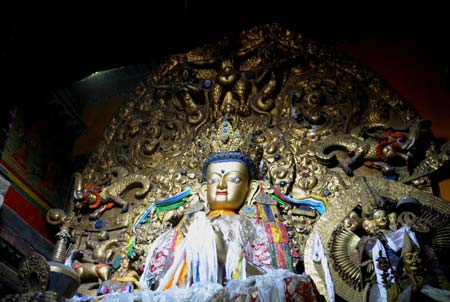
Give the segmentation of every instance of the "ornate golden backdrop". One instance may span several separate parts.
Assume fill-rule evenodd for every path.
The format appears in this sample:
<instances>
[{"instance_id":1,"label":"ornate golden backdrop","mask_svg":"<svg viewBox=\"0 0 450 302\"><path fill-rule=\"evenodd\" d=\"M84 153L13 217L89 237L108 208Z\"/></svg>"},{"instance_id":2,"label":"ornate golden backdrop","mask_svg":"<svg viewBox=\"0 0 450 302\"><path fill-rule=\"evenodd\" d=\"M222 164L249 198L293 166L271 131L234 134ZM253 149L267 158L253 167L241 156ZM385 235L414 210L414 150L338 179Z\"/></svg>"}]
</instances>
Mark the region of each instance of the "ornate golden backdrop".
<instances>
[{"instance_id":1,"label":"ornate golden backdrop","mask_svg":"<svg viewBox=\"0 0 450 302\"><path fill-rule=\"evenodd\" d=\"M324 216L309 216L296 207L284 205L282 215L298 252L305 257L306 269L313 275L322 290L319 274L315 274L311 257L311 231L318 230L330 255L332 232L341 229L341 223L350 211L367 203L373 208L382 207L368 202L372 195L364 186L369 186L381 196L397 200L406 195L412 195L424 203L423 218L428 210L442 221L448 221L449 207L444 201L432 195L435 174L448 165L448 145L438 145L431 135L429 122L424 120L396 93L379 78L350 59L301 35L275 24L256 27L242 32L235 40L227 39L181 54L172 55L137 87L134 97L124 103L105 131L104 138L90 158L82 174L77 176L75 192L81 194L83 185L89 183L92 201L89 205L105 203L120 205L100 212L81 206L60 220L70 229L75 241L73 248L84 250L93 260L108 261L111 256L106 252L111 249L117 254L126 249L135 220L153 204L191 188L196 192L202 180L202 164L208 154L218 151L214 141L229 142L228 149L221 151L245 150L258 158L260 176L269 190L271 185L287 197L297 200L311 198L322 201L327 208ZM138 263L142 263L144 254L155 237L181 218L186 208L198 201L193 194L183 206L165 212L146 224L142 224L135 241ZM362 293L354 283L353 268L343 267L348 264L339 262L338 257L330 260L337 294L349 300L360 300ZM428 219L425 224L430 226L435 220ZM102 237L107 230L108 240Z\"/></svg>"}]
</instances>

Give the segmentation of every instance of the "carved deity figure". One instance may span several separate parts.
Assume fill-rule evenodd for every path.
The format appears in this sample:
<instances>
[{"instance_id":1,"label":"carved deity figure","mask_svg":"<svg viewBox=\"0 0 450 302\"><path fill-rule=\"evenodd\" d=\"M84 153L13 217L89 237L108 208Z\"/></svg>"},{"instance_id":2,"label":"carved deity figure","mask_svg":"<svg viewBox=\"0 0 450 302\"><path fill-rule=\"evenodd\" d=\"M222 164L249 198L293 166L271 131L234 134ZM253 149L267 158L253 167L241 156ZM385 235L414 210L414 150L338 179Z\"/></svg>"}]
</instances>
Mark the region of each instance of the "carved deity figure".
<instances>
[{"instance_id":1,"label":"carved deity figure","mask_svg":"<svg viewBox=\"0 0 450 302\"><path fill-rule=\"evenodd\" d=\"M130 292L140 289L139 276L137 272L130 267L131 261L125 253L120 256L120 266L112 275L110 279L106 281L101 284L98 290L98 294L102 295L107 294L119 292Z\"/></svg>"},{"instance_id":2,"label":"carved deity figure","mask_svg":"<svg viewBox=\"0 0 450 302\"><path fill-rule=\"evenodd\" d=\"M405 273L406 273L413 283L413 290L419 289L422 285L423 279L421 275L422 273L422 261L420 248L412 242L408 234L406 232L404 236L405 236L402 250L402 257L404 268Z\"/></svg>"},{"instance_id":3,"label":"carved deity figure","mask_svg":"<svg viewBox=\"0 0 450 302\"><path fill-rule=\"evenodd\" d=\"M353 232L357 230L357 229L361 224L361 218L359 214L352 210L344 220L343 223L344 228L345 228L348 230Z\"/></svg>"},{"instance_id":4,"label":"carved deity figure","mask_svg":"<svg viewBox=\"0 0 450 302\"><path fill-rule=\"evenodd\" d=\"M205 181L201 187L200 196L207 201L209 209L208 213L201 211L185 216L178 226L156 240L156 247L151 256L151 268L147 266L145 274L156 275L159 289L167 289L174 285L183 286L196 282L196 278L222 283L231 279L244 279L248 276L258 274L277 268L292 269L292 257L286 229L281 223L276 225L280 238L270 240L264 228L264 224L238 213L244 203L251 200L258 188L253 165L249 157L239 151L212 155L205 164ZM200 258L200 263L187 263L186 260L192 251L198 255L190 261L198 262ZM191 272L182 269L185 265L189 269L198 266ZM279 248L277 252L271 247L271 243ZM206 272L210 272L207 276L200 275Z\"/></svg>"},{"instance_id":5,"label":"carved deity figure","mask_svg":"<svg viewBox=\"0 0 450 302\"><path fill-rule=\"evenodd\" d=\"M233 280L244 280L250 277L276 271L286 271L291 274L295 266L292 259L296 252L291 245L285 225L279 220L280 214L276 206L270 205L270 202L262 206L265 212L260 215L246 215L247 211L255 214L258 200L262 200L261 195L266 195L258 180L254 154L250 156L238 149L237 151L218 152L210 154L203 166L203 182L198 193L201 200L206 203L206 210L187 211L178 225L160 236L153 243L148 252L145 268L140 280L142 288L150 288L162 291L174 288L187 288L196 283L212 282L225 285ZM300 281L296 286L302 286L304 295L313 300L318 298L313 281L306 275L296 275Z\"/></svg>"}]
</instances>

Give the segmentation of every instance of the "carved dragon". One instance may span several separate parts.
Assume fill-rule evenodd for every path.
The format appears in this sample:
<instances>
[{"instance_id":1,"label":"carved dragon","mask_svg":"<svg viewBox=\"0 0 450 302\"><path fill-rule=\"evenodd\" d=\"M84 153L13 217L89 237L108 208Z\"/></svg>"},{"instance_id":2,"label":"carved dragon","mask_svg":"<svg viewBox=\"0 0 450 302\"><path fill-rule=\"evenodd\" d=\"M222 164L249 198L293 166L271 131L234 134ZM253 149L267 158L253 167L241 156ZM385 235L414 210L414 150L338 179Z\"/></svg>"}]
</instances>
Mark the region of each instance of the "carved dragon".
<instances>
[{"instance_id":1,"label":"carved dragon","mask_svg":"<svg viewBox=\"0 0 450 302\"><path fill-rule=\"evenodd\" d=\"M365 165L370 167L381 168L385 173L390 172L392 168L389 164L392 160L399 159L407 164L408 160L413 157L412 148L423 133L430 125L428 121L421 120L415 124L407 131L397 131L382 125L376 125L369 127L365 131L367 137L359 137L349 134L344 134L329 138L317 147L316 152L316 157L319 162L327 166L338 165L344 170L346 174L351 175L354 169L358 167L358 163L364 162ZM347 157L343 160L338 159L335 152L337 150L342 150L347 152Z\"/></svg>"},{"instance_id":2,"label":"carved dragon","mask_svg":"<svg viewBox=\"0 0 450 302\"><path fill-rule=\"evenodd\" d=\"M103 188L95 188L93 184L89 183L82 185L82 175L78 173L75 173L75 187L74 191L75 203L75 207L79 212L84 207L88 207L95 210L90 214L89 218L92 220L98 219L102 213L116 205L120 205L122 213L128 211L128 202L123 199L122 196L131 189L138 187L142 187L133 195L137 198L142 198L147 193L150 188L150 180L145 175L134 174L121 177L116 180L110 185Z\"/></svg>"}]
</instances>

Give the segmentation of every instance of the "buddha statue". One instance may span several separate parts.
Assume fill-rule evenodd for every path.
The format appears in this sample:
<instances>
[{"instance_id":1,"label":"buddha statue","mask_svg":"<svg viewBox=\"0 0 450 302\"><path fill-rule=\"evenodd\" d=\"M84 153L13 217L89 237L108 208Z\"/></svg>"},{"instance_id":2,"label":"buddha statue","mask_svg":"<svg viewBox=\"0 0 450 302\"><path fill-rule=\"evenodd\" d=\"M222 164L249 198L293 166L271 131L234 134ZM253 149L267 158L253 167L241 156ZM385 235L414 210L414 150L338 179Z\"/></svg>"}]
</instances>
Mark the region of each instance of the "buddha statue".
<instances>
[{"instance_id":1,"label":"buddha statue","mask_svg":"<svg viewBox=\"0 0 450 302\"><path fill-rule=\"evenodd\" d=\"M275 268L292 269L292 257L286 230L281 223L277 224L276 235L269 238L264 223L245 215L240 215L239 211L244 204L250 204L253 197L259 188L252 160L244 153L236 151L224 153L215 153L207 159L204 165L204 179L199 194L200 198L207 202L208 212L200 211L186 215L177 226L155 240L154 247L151 251L150 267L146 266L144 274L148 280L159 281L157 289L166 289L172 286L187 286L195 281L205 280L223 283L232 279L244 279L248 276L262 274ZM189 264L187 261L192 253L196 254ZM276 245L279 251L273 250ZM195 270L190 272L186 270Z\"/></svg>"},{"instance_id":2,"label":"buddha statue","mask_svg":"<svg viewBox=\"0 0 450 302\"><path fill-rule=\"evenodd\" d=\"M204 162L202 172L202 182L197 193L199 200L205 204L204 208L196 206L186 210L184 216L177 225L156 238L148 251L143 273L140 280L141 287L161 291L169 290L173 288L187 288L196 283L218 283L225 286L234 280L245 280L252 276L257 276L276 271L285 271L293 275L295 250L292 246L285 225L279 220L281 216L276 205L269 194L265 194L263 182L257 180L258 172L256 168L259 158L256 151L249 155L238 148L233 151L217 152L210 153ZM296 281L296 288L309 288L305 292L317 298L317 292L311 279L306 275L296 275L301 282ZM232 138L216 148L233 148ZM231 132L231 125L226 123L227 131ZM263 209L264 213L258 213L259 209Z\"/></svg>"}]
</instances>

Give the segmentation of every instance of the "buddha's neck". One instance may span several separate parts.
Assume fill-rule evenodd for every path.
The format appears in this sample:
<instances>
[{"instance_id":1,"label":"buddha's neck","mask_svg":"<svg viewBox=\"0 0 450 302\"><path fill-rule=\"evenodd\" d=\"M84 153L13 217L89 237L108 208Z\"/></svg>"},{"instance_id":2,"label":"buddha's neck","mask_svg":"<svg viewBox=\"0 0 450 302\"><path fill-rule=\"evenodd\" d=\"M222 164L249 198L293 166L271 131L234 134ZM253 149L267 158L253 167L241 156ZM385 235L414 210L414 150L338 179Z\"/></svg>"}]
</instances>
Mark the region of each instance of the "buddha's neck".
<instances>
[{"instance_id":1,"label":"buddha's neck","mask_svg":"<svg viewBox=\"0 0 450 302\"><path fill-rule=\"evenodd\" d=\"M237 213L231 210L223 209L219 209L221 210L212 210L208 215L208 217L224 216L237 215Z\"/></svg>"}]
</instances>

